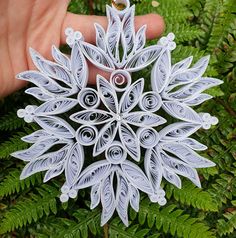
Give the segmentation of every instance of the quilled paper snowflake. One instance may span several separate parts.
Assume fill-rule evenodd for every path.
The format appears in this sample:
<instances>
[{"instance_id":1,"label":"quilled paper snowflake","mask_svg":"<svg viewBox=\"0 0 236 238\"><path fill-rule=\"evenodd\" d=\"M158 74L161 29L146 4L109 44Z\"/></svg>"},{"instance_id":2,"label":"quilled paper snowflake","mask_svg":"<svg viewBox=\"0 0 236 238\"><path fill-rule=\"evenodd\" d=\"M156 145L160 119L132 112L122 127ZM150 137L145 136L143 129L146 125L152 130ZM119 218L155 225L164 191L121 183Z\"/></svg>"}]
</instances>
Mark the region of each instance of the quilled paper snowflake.
<instances>
[{"instance_id":1,"label":"quilled paper snowflake","mask_svg":"<svg viewBox=\"0 0 236 238\"><path fill-rule=\"evenodd\" d=\"M55 62L48 61L35 51L30 49L31 57L38 71L28 71L20 73L16 78L28 81L37 86L26 89L26 93L32 95L43 102L40 106L30 105L23 109L18 110L18 116L28 123L37 123L41 129L21 139L33 145L29 149L13 153L13 156L27 162L20 178L24 179L39 171L46 171L44 182L64 173L65 177L65 182L61 189L60 201L65 202L72 198L76 198L80 189L91 187L91 209L95 208L101 201L102 209L101 225L105 224L112 216L116 210L124 224L128 226L128 217L127 212L129 204L135 211L139 210L140 191L146 193L152 202L156 202L162 205L166 205L165 192L161 186L161 182L163 178L181 189L181 181L179 175L186 177L200 188L200 182L196 169L214 166L214 163L204 158L194 151L204 151L207 147L189 137L201 128L208 129L219 122L216 118L207 113L197 113L191 107L198 105L211 98L204 90L222 83L220 80L203 76L209 61L209 57L204 57L191 67L192 57L187 58L171 66L171 51L175 49L174 34L170 33L167 37L162 37L157 44L145 48L146 39L145 34L146 26L141 27L136 33L134 29L134 22L135 6L130 7L129 0L120 0L126 6L123 10L119 10L114 6L107 6L108 27L106 32L99 24L95 24L96 34L96 45L86 43L81 33L70 28L66 29L67 43L72 49L70 58L62 53L53 45L52 54ZM105 78L97 74L96 87L89 87L87 83L89 74L88 61L103 71L110 72L110 78ZM149 84L148 79L133 80L131 73L141 70L152 64L150 91L144 92L144 83ZM91 162L85 156L86 147L92 147L94 162L87 167L83 164ZM163 117L163 110L177 120L174 124L169 124Z\"/></svg>"}]
</instances>

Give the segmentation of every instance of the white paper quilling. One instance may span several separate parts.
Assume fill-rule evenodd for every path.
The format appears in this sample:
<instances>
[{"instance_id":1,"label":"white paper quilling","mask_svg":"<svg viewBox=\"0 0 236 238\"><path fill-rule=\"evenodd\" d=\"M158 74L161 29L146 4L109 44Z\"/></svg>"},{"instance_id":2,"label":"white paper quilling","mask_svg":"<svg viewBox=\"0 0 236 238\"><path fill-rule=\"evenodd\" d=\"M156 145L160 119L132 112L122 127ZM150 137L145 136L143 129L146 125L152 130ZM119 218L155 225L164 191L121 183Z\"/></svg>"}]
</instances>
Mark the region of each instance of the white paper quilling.
<instances>
[{"instance_id":1,"label":"white paper quilling","mask_svg":"<svg viewBox=\"0 0 236 238\"><path fill-rule=\"evenodd\" d=\"M214 163L199 155L196 151L206 150L206 146L189 137L201 128L206 129L218 123L218 119L207 113L198 113L190 107L198 105L211 98L204 90L222 84L220 80L203 76L209 61L209 57L204 57L191 67L192 57L187 58L173 65L171 63L171 51L175 49L174 34L170 33L167 37L162 37L157 44L145 48L146 38L145 34L146 26L141 27L136 33L134 27L135 6L131 6L128 0L113 1L112 7L107 6L108 27L106 31L99 24L95 24L96 36L96 45L92 45L84 41L84 37L81 33L70 28L66 29L67 43L72 48L70 58L62 53L53 45L52 54L55 62L48 61L35 51L30 49L31 57L38 71L28 71L20 73L16 78L30 82L36 85L25 91L43 102L40 106L30 105L18 111L17 115L28 123L33 122L43 128L21 139L32 144L31 148L11 154L15 157L27 162L21 174L21 180L39 171L47 171L44 178L45 182L63 173L65 174L65 182L61 189L60 201L65 202L72 198L76 198L80 190L91 186L91 210L101 203L103 208L102 212L101 225L106 224L116 210L124 224L128 226L128 217L127 212L129 204L135 211L139 210L140 191L146 193L152 202L156 202L162 205L166 205L165 192L161 186L161 182L163 178L181 189L181 181L179 175L184 176L200 187L200 182L196 169L214 166ZM150 91L144 92L144 85L148 79L139 79L133 82L131 73L141 70L153 63ZM96 87L89 87L87 83L89 74L88 61L98 68L111 73L110 79L97 75ZM84 164L84 149L87 145L92 148L91 156L96 157L101 159L85 168ZM160 114L160 108L177 120L174 124L169 124ZM137 165L143 155L144 161L144 171Z\"/></svg>"}]
</instances>

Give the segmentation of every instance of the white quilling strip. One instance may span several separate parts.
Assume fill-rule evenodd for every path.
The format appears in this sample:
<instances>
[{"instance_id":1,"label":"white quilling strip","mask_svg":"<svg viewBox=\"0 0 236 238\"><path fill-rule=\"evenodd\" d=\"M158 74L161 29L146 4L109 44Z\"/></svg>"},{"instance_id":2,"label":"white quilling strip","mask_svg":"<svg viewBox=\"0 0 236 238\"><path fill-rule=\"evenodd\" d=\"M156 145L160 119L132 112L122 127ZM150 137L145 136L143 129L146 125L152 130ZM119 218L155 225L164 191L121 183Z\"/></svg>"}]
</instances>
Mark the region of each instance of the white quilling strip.
<instances>
[{"instance_id":1,"label":"white quilling strip","mask_svg":"<svg viewBox=\"0 0 236 238\"><path fill-rule=\"evenodd\" d=\"M161 207L166 204L165 192L161 186L162 178L181 189L181 175L190 180L197 186L201 186L196 169L215 166L213 162L199 155L194 151L202 151L208 147L189 137L201 128L207 129L218 123L218 119L207 113L198 113L191 108L202 103L212 97L203 91L221 84L220 80L203 76L209 62L209 56L201 58L195 65L191 66L193 58L191 56L172 65L171 58L171 52L176 48L175 36L172 32L161 38L156 45L145 47L146 41L146 24L136 31L134 23L135 7L130 7L130 0L112 0L112 7L107 6L108 25L107 30L95 22L96 38L96 45L85 42L81 32L69 28L65 30L66 40L71 49L71 57L66 56L57 47L52 46L52 56L55 62L47 60L34 50L30 49L31 57L38 71L26 71L17 75L18 79L27 81L36 85L25 92L44 102L39 106L30 105L23 109L19 109L17 115L29 123L37 123L41 129L21 139L26 142L31 143L31 148L13 153L13 156L27 162L20 178L24 179L38 172L45 171L44 182L64 173L66 180L61 189L60 201L64 202L77 197L79 190L91 187L91 210L102 203L102 212L101 225L106 224L116 210L123 223L128 227L128 204L138 213L140 198L140 191L146 193L152 202L158 203ZM151 91L144 92L144 85L148 79L133 80L130 73L142 70L148 66L152 67L151 80L147 85L151 85ZM97 74L95 88L88 85L89 70L88 65L90 61L96 68L110 73L110 78L105 78ZM159 115L160 108L179 122L171 124ZM103 156L103 160L90 164L84 153L85 148L96 161L98 155ZM143 154L145 174L141 168L129 160L140 161ZM157 127L166 123L161 130Z\"/></svg>"},{"instance_id":2,"label":"white quilling strip","mask_svg":"<svg viewBox=\"0 0 236 238\"><path fill-rule=\"evenodd\" d=\"M164 101L163 104L163 108L167 113L175 118L180 119L180 120L195 123L202 123L202 120L200 116L194 110L187 106L183 103L175 102L177 101Z\"/></svg>"},{"instance_id":3,"label":"white quilling strip","mask_svg":"<svg viewBox=\"0 0 236 238\"><path fill-rule=\"evenodd\" d=\"M160 108L162 103L161 98L159 94L155 92L147 92L143 94L141 99L140 100L139 105L142 110L148 112L155 112L159 110Z\"/></svg>"},{"instance_id":4,"label":"white quilling strip","mask_svg":"<svg viewBox=\"0 0 236 238\"><path fill-rule=\"evenodd\" d=\"M121 164L124 160L125 162L126 156L127 158L127 153L124 149L122 144L118 141L114 141L106 151L106 158L110 163L115 164Z\"/></svg>"},{"instance_id":5,"label":"white quilling strip","mask_svg":"<svg viewBox=\"0 0 236 238\"><path fill-rule=\"evenodd\" d=\"M116 70L111 74L110 81L113 86L117 92L122 92L124 91L130 86L131 82L131 76L127 71L123 70Z\"/></svg>"},{"instance_id":6,"label":"white quilling strip","mask_svg":"<svg viewBox=\"0 0 236 238\"><path fill-rule=\"evenodd\" d=\"M68 111L78 104L78 101L74 99L62 98L60 99L56 99L50 100L48 101L36 108L34 112L36 116L53 115L55 115L63 113Z\"/></svg>"},{"instance_id":7,"label":"white quilling strip","mask_svg":"<svg viewBox=\"0 0 236 238\"><path fill-rule=\"evenodd\" d=\"M44 130L39 130L37 131L36 131L29 135L22 138L21 139L26 142L29 143L35 143L44 139L50 136L54 136L52 134Z\"/></svg>"},{"instance_id":8,"label":"white quilling strip","mask_svg":"<svg viewBox=\"0 0 236 238\"><path fill-rule=\"evenodd\" d=\"M155 114L147 112L132 112L130 113L129 113L125 116L123 116L123 120L124 120L129 124L140 127L156 127L165 123L166 123L166 120L163 118Z\"/></svg>"},{"instance_id":9,"label":"white quilling strip","mask_svg":"<svg viewBox=\"0 0 236 238\"><path fill-rule=\"evenodd\" d=\"M117 212L119 216L125 225L128 226L128 208L130 196L129 185L127 180L123 174L124 173L122 173L118 171L117 174L117 182L116 199L116 203L117 201L116 208Z\"/></svg>"},{"instance_id":10,"label":"white quilling strip","mask_svg":"<svg viewBox=\"0 0 236 238\"><path fill-rule=\"evenodd\" d=\"M12 156L13 156L24 161L30 161L40 156L48 150L53 146L59 144L66 144L69 142L52 136L48 136L50 137L45 137L45 139L42 139L34 144L29 148L25 150L19 151L12 154Z\"/></svg>"},{"instance_id":11,"label":"white quilling strip","mask_svg":"<svg viewBox=\"0 0 236 238\"><path fill-rule=\"evenodd\" d=\"M57 47L53 45L52 48L52 55L55 61L59 64L67 68L67 70L70 70L71 67L70 66L71 62L69 58L64 54L62 53L61 52Z\"/></svg>"},{"instance_id":12,"label":"white quilling strip","mask_svg":"<svg viewBox=\"0 0 236 238\"><path fill-rule=\"evenodd\" d=\"M47 101L53 98L53 96L49 95L46 93L41 89L37 87L33 87L28 89L24 92L26 93L33 96L38 99L42 101Z\"/></svg>"},{"instance_id":13,"label":"white quilling strip","mask_svg":"<svg viewBox=\"0 0 236 238\"><path fill-rule=\"evenodd\" d=\"M137 105L139 101L143 91L144 85L144 79L140 79L134 83L130 86L129 90L126 91L123 95L120 101L120 106L119 110L122 114L130 111Z\"/></svg>"},{"instance_id":14,"label":"white quilling strip","mask_svg":"<svg viewBox=\"0 0 236 238\"><path fill-rule=\"evenodd\" d=\"M136 135L133 130L128 124L122 123L119 128L119 133L120 139L124 147L125 149L126 147L127 152L135 161L139 161L140 159L141 154L140 147L140 143Z\"/></svg>"},{"instance_id":15,"label":"white quilling strip","mask_svg":"<svg viewBox=\"0 0 236 238\"><path fill-rule=\"evenodd\" d=\"M82 145L87 146L94 144L97 137L98 132L96 127L92 126L88 126L84 125L79 128L76 133L76 138L78 142Z\"/></svg>"},{"instance_id":16,"label":"white quilling strip","mask_svg":"<svg viewBox=\"0 0 236 238\"><path fill-rule=\"evenodd\" d=\"M88 67L85 57L82 53L82 50L79 43L77 42L74 43L71 54L71 70L74 77L75 83L76 81L76 85L80 90L82 89L87 85L88 79Z\"/></svg>"},{"instance_id":17,"label":"white quilling strip","mask_svg":"<svg viewBox=\"0 0 236 238\"><path fill-rule=\"evenodd\" d=\"M147 149L152 148L157 144L160 138L158 133L155 129L151 128L140 128L137 132L137 136L139 140L142 147Z\"/></svg>"},{"instance_id":18,"label":"white quilling strip","mask_svg":"<svg viewBox=\"0 0 236 238\"><path fill-rule=\"evenodd\" d=\"M17 78L21 80L25 80L29 82L33 83L41 89L47 94L51 96L69 96L74 94L78 92L78 90L76 89L71 90L73 89L63 87L60 85L54 80L50 78L46 75L37 71L26 71L17 75Z\"/></svg>"},{"instance_id":19,"label":"white quilling strip","mask_svg":"<svg viewBox=\"0 0 236 238\"><path fill-rule=\"evenodd\" d=\"M96 108L98 107L100 103L100 99L96 90L91 88L83 88L78 95L78 99L81 106L86 109L91 109Z\"/></svg>"}]
</instances>

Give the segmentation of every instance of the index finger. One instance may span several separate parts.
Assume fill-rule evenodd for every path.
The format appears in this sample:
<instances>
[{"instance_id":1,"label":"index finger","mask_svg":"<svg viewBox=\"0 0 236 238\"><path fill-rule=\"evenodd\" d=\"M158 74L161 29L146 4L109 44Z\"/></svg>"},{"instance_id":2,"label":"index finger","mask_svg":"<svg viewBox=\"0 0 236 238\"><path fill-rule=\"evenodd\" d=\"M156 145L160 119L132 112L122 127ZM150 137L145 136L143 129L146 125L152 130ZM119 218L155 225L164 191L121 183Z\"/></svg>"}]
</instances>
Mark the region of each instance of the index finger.
<instances>
[{"instance_id":1,"label":"index finger","mask_svg":"<svg viewBox=\"0 0 236 238\"><path fill-rule=\"evenodd\" d=\"M95 43L95 30L94 23L98 23L99 24L105 29L106 29L108 24L107 19L106 17L100 16L95 16L79 15L71 13L67 13L64 20L62 29L61 34L61 44L65 44L66 41L65 30L67 27L71 27L76 30L78 30L82 33L85 38L86 42L93 43ZM146 33L147 39L152 39L156 38L162 34L164 30L165 26L163 18L160 15L156 14L150 14L146 15L140 16L135 17L135 31L144 25L147 25L147 29Z\"/></svg>"}]
</instances>

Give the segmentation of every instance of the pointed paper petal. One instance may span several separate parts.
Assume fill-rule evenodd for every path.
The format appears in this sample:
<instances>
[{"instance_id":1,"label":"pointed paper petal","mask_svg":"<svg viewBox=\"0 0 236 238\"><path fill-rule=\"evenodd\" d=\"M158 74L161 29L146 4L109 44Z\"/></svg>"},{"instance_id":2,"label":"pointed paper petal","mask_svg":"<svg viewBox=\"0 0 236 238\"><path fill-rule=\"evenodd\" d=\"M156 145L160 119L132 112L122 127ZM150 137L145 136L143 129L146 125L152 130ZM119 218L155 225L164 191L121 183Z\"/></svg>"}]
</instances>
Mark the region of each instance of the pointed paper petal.
<instances>
[{"instance_id":1,"label":"pointed paper petal","mask_svg":"<svg viewBox=\"0 0 236 238\"><path fill-rule=\"evenodd\" d=\"M114 212L116 207L116 203L114 191L113 186L113 174L111 174L104 180L101 186L101 201L103 209L102 208L101 225L102 226L108 222L108 221L112 216Z\"/></svg>"},{"instance_id":2,"label":"pointed paper petal","mask_svg":"<svg viewBox=\"0 0 236 238\"><path fill-rule=\"evenodd\" d=\"M144 79L140 79L134 83L130 86L129 90L126 91L123 95L120 101L120 106L119 110L121 113L125 113L131 111L138 103L142 94L144 86Z\"/></svg>"},{"instance_id":3,"label":"pointed paper petal","mask_svg":"<svg viewBox=\"0 0 236 238\"><path fill-rule=\"evenodd\" d=\"M116 64L120 62L119 50L119 46L121 33L121 28L122 28L120 19L118 15L116 14L114 9L109 6L107 6L107 7L108 27L106 35L106 43L109 55L114 63Z\"/></svg>"},{"instance_id":4,"label":"pointed paper petal","mask_svg":"<svg viewBox=\"0 0 236 238\"><path fill-rule=\"evenodd\" d=\"M158 148L154 148L147 151L145 155L145 162L144 160L145 169L147 176L153 187L155 193L156 192L160 189L163 173L163 171L162 166L160 160L160 155L158 150L156 149Z\"/></svg>"},{"instance_id":5,"label":"pointed paper petal","mask_svg":"<svg viewBox=\"0 0 236 238\"><path fill-rule=\"evenodd\" d=\"M181 189L182 185L181 186L181 181L178 175L175 174L172 170L168 169L167 170L164 166L163 169L163 177L170 183L174 185L178 188Z\"/></svg>"},{"instance_id":6,"label":"pointed paper petal","mask_svg":"<svg viewBox=\"0 0 236 238\"><path fill-rule=\"evenodd\" d=\"M52 136L52 133L50 133L44 130L40 130L33 132L33 133L22 138L21 139L26 142L29 143L35 143L39 141L40 140L42 140L50 136Z\"/></svg>"},{"instance_id":7,"label":"pointed paper petal","mask_svg":"<svg viewBox=\"0 0 236 238\"><path fill-rule=\"evenodd\" d=\"M175 158L170 156L163 151L161 151L160 154L162 160L167 167L165 167L168 171L168 166L174 172L187 178L193 182L196 186L201 187L201 184L196 170L191 167L187 164Z\"/></svg>"},{"instance_id":8,"label":"pointed paper petal","mask_svg":"<svg viewBox=\"0 0 236 238\"><path fill-rule=\"evenodd\" d=\"M204 56L206 57L201 58L193 67L180 72L173 75L170 84L172 85L180 83L180 84L184 84L192 82L203 75L208 65L210 57L208 56Z\"/></svg>"},{"instance_id":9,"label":"pointed paper petal","mask_svg":"<svg viewBox=\"0 0 236 238\"><path fill-rule=\"evenodd\" d=\"M97 86L98 92L100 95L101 99L107 108L108 109L112 112L117 113L118 111L118 101L116 93L114 89L110 83L105 79L102 76L98 75L97 78Z\"/></svg>"},{"instance_id":10,"label":"pointed paper petal","mask_svg":"<svg viewBox=\"0 0 236 238\"><path fill-rule=\"evenodd\" d=\"M52 55L55 61L59 64L65 67L66 67L66 69L70 70L70 59L64 54L54 45L52 47Z\"/></svg>"},{"instance_id":11,"label":"pointed paper petal","mask_svg":"<svg viewBox=\"0 0 236 238\"><path fill-rule=\"evenodd\" d=\"M126 147L127 152L135 161L139 161L140 159L140 153L141 155L140 148L140 144L138 139L132 128L126 124L122 123L119 128L119 131L120 139L124 147L125 149Z\"/></svg>"},{"instance_id":12,"label":"pointed paper petal","mask_svg":"<svg viewBox=\"0 0 236 238\"><path fill-rule=\"evenodd\" d=\"M87 110L81 111L70 116L70 119L76 122L81 124L92 125L96 125L103 124L107 123L112 120L113 116L108 112L102 110L96 109L90 109L92 110Z\"/></svg>"},{"instance_id":13,"label":"pointed paper petal","mask_svg":"<svg viewBox=\"0 0 236 238\"><path fill-rule=\"evenodd\" d=\"M180 73L188 69L190 66L192 62L193 58L193 56L191 56L189 57L184 59L172 66L171 72L172 78L175 75Z\"/></svg>"},{"instance_id":14,"label":"pointed paper petal","mask_svg":"<svg viewBox=\"0 0 236 238\"><path fill-rule=\"evenodd\" d=\"M200 143L194 139L190 138L187 138L184 140L180 142L182 143L194 150L201 151L208 149L206 148L208 147Z\"/></svg>"},{"instance_id":15,"label":"pointed paper petal","mask_svg":"<svg viewBox=\"0 0 236 238\"><path fill-rule=\"evenodd\" d=\"M71 54L71 70L73 74L76 84L79 88L80 89L84 88L87 84L88 80L88 66L84 56L82 53L81 47L80 46L78 42L76 42L73 46Z\"/></svg>"},{"instance_id":16,"label":"pointed paper petal","mask_svg":"<svg viewBox=\"0 0 236 238\"><path fill-rule=\"evenodd\" d=\"M131 185L130 186L130 204L133 209L137 212L139 211L140 195L139 191L138 190L138 189Z\"/></svg>"},{"instance_id":17,"label":"pointed paper petal","mask_svg":"<svg viewBox=\"0 0 236 238\"><path fill-rule=\"evenodd\" d=\"M168 84L171 71L171 59L170 52L169 50L165 50L158 59L154 66L152 70L151 80L152 88L153 90L159 93L163 91L164 87Z\"/></svg>"},{"instance_id":18,"label":"pointed paper petal","mask_svg":"<svg viewBox=\"0 0 236 238\"><path fill-rule=\"evenodd\" d=\"M152 194L153 192L153 190L151 184L144 173L143 172L138 166L128 161L127 161L121 165L123 173L124 173L126 177L133 186L144 192L148 194Z\"/></svg>"},{"instance_id":19,"label":"pointed paper petal","mask_svg":"<svg viewBox=\"0 0 236 238\"><path fill-rule=\"evenodd\" d=\"M166 143L162 145L162 148L167 151L178 157L189 165L194 168L202 168L211 167L215 166L215 163L199 155L191 149L190 148L179 143Z\"/></svg>"},{"instance_id":20,"label":"pointed paper petal","mask_svg":"<svg viewBox=\"0 0 236 238\"><path fill-rule=\"evenodd\" d=\"M83 166L84 162L84 153L83 149L81 145L77 143L75 143L68 153L68 156L65 167L65 172L66 182L68 186L72 187L77 181Z\"/></svg>"},{"instance_id":21,"label":"pointed paper petal","mask_svg":"<svg viewBox=\"0 0 236 238\"><path fill-rule=\"evenodd\" d=\"M174 101L164 101L163 104L163 109L170 115L174 117L183 121L192 122L197 124L197 123L201 124L202 123L202 119L194 110L187 106L183 103L178 102Z\"/></svg>"},{"instance_id":22,"label":"pointed paper petal","mask_svg":"<svg viewBox=\"0 0 236 238\"><path fill-rule=\"evenodd\" d=\"M114 139L115 138L118 127L116 122L114 121L112 122L111 122L106 125L101 129L97 138L97 140L94 146L93 155L94 156L96 156L100 154L104 151L110 146Z\"/></svg>"},{"instance_id":23,"label":"pointed paper petal","mask_svg":"<svg viewBox=\"0 0 236 238\"><path fill-rule=\"evenodd\" d=\"M100 202L101 196L101 183L96 183L98 184L93 185L91 189L91 195L90 193L91 201L90 209L95 209L93 208L97 207Z\"/></svg>"},{"instance_id":24,"label":"pointed paper petal","mask_svg":"<svg viewBox=\"0 0 236 238\"><path fill-rule=\"evenodd\" d=\"M96 44L99 48L105 52L106 52L106 48L105 39L106 35L105 31L101 25L97 23L95 23L94 26L95 26L96 34Z\"/></svg>"},{"instance_id":25,"label":"pointed paper petal","mask_svg":"<svg viewBox=\"0 0 236 238\"><path fill-rule=\"evenodd\" d=\"M61 98L59 99L53 99L46 102L38 107L35 111L35 115L39 116L44 115L49 116L47 115L52 115L61 114L68 111L78 104L78 101L75 99L65 98Z\"/></svg>"},{"instance_id":26,"label":"pointed paper petal","mask_svg":"<svg viewBox=\"0 0 236 238\"><path fill-rule=\"evenodd\" d=\"M106 177L107 173L110 173L111 164L109 163L105 160L101 161L99 161L94 163L89 166L83 171L82 172L78 180L75 184L74 188L76 189L80 189L89 187L94 185L98 183L103 179Z\"/></svg>"},{"instance_id":27,"label":"pointed paper petal","mask_svg":"<svg viewBox=\"0 0 236 238\"><path fill-rule=\"evenodd\" d=\"M141 50L136 54L132 57L129 58L127 63L125 67L126 70L130 72L134 72L139 71L145 68L156 60L160 54L163 48L157 45L153 45L155 46L150 46L145 48Z\"/></svg>"},{"instance_id":28,"label":"pointed paper petal","mask_svg":"<svg viewBox=\"0 0 236 238\"><path fill-rule=\"evenodd\" d=\"M134 46L135 52L139 51L139 50L143 49L144 45L145 47L146 41L146 33L147 25L145 25L141 27L136 34L135 39Z\"/></svg>"},{"instance_id":29,"label":"pointed paper petal","mask_svg":"<svg viewBox=\"0 0 236 238\"><path fill-rule=\"evenodd\" d=\"M26 165L23 170L20 177L21 180L26 178L38 172L45 171L51 169L58 166L58 164L64 160L66 158L69 147L70 146L66 146L56 152L52 152L44 155L33 160Z\"/></svg>"},{"instance_id":30,"label":"pointed paper petal","mask_svg":"<svg viewBox=\"0 0 236 238\"><path fill-rule=\"evenodd\" d=\"M53 97L53 96L48 94L48 93L40 88L36 87L30 87L32 88L27 88L29 89L25 90L25 94L26 93L33 96L38 99L42 101L47 101L54 98Z\"/></svg>"},{"instance_id":31,"label":"pointed paper petal","mask_svg":"<svg viewBox=\"0 0 236 238\"><path fill-rule=\"evenodd\" d=\"M51 179L60 175L64 170L64 162L60 162L57 166L53 168L48 170L45 175L44 178L43 182L45 183L49 181Z\"/></svg>"},{"instance_id":32,"label":"pointed paper petal","mask_svg":"<svg viewBox=\"0 0 236 238\"><path fill-rule=\"evenodd\" d=\"M146 112L133 112L129 113L125 116L123 116L123 119L127 121L126 122L132 125L134 125L140 127L145 127L147 126L152 127L156 127L165 123L166 123L166 120L163 118L155 114Z\"/></svg>"},{"instance_id":33,"label":"pointed paper petal","mask_svg":"<svg viewBox=\"0 0 236 238\"><path fill-rule=\"evenodd\" d=\"M161 140L166 141L164 140L172 141L181 140L185 139L197 131L201 126L201 125L191 123L183 122L179 122L170 125L166 127L159 132L160 138Z\"/></svg>"},{"instance_id":34,"label":"pointed paper petal","mask_svg":"<svg viewBox=\"0 0 236 238\"><path fill-rule=\"evenodd\" d=\"M78 90L74 88L73 89L69 88L66 88L61 86L54 80L37 71L26 71L17 75L17 77L18 79L25 80L34 84L44 91L46 93L53 96L69 96L75 94Z\"/></svg>"},{"instance_id":35,"label":"pointed paper petal","mask_svg":"<svg viewBox=\"0 0 236 238\"><path fill-rule=\"evenodd\" d=\"M75 132L73 128L64 120L58 117L52 116L38 116L33 119L44 129L44 130L49 131L54 134L62 137L63 138L74 138L75 134Z\"/></svg>"},{"instance_id":36,"label":"pointed paper petal","mask_svg":"<svg viewBox=\"0 0 236 238\"><path fill-rule=\"evenodd\" d=\"M55 145L59 144L63 144L68 143L67 141L57 138L53 137L47 137L41 140L40 140L34 144L29 148L25 150L18 151L11 154L12 156L22 160L25 161L30 161L39 156L40 156L48 150Z\"/></svg>"},{"instance_id":37,"label":"pointed paper petal","mask_svg":"<svg viewBox=\"0 0 236 238\"><path fill-rule=\"evenodd\" d=\"M61 81L71 87L73 87L74 83L74 79L70 72L66 68L55 63L47 60L42 57L39 53L32 49L30 49L30 51L31 57L35 65L42 73L47 75L47 76L58 80Z\"/></svg>"},{"instance_id":38,"label":"pointed paper petal","mask_svg":"<svg viewBox=\"0 0 236 238\"><path fill-rule=\"evenodd\" d=\"M129 186L127 181L123 175L119 172L117 174L117 183L116 200L117 202L116 209L119 216L125 225L128 226L128 209L130 192L129 191Z\"/></svg>"},{"instance_id":39,"label":"pointed paper petal","mask_svg":"<svg viewBox=\"0 0 236 238\"><path fill-rule=\"evenodd\" d=\"M115 67L112 60L110 59L104 51L91 44L85 42L81 42L83 52L87 59L93 64L97 67L103 70L110 72L114 70L115 68Z\"/></svg>"}]
</instances>

